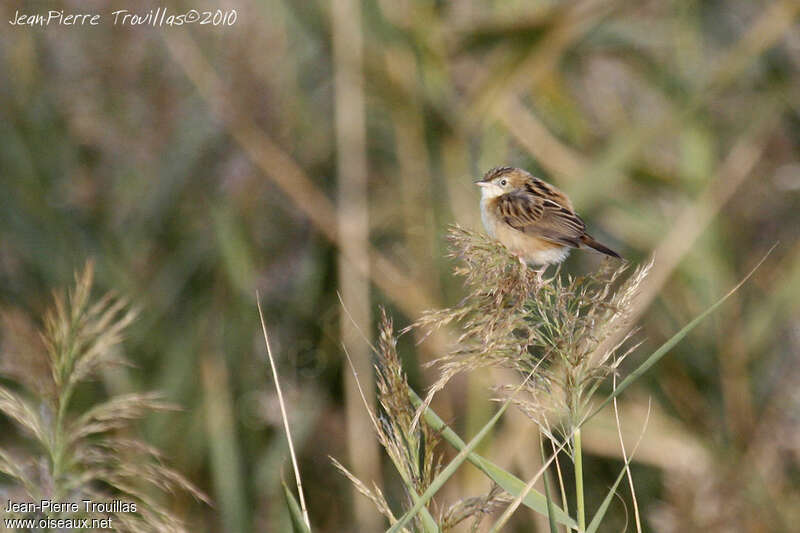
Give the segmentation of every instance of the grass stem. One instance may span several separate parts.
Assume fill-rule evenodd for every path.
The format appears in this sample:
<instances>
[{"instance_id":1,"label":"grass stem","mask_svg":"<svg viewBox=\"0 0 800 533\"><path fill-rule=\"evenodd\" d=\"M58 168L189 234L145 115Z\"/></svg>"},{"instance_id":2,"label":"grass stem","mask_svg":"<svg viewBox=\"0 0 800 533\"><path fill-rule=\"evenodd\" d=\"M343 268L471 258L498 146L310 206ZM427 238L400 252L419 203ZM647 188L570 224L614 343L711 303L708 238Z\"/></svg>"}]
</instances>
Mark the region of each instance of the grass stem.
<instances>
[{"instance_id":1,"label":"grass stem","mask_svg":"<svg viewBox=\"0 0 800 533\"><path fill-rule=\"evenodd\" d=\"M295 476L303 519L309 531L311 531L311 526L303 491L300 473L296 456L290 431L287 414L276 367L271 349L260 303L260 297L257 291L256 295L258 311L267 350L268 357L270 364L276 388L278 399L287 439L293 468Z\"/></svg>"},{"instance_id":2,"label":"grass stem","mask_svg":"<svg viewBox=\"0 0 800 533\"><path fill-rule=\"evenodd\" d=\"M586 529L583 478L582 452L581 439L581 430L579 426L574 432L574 455L575 477L576 498L577 516L579 531L583 532Z\"/></svg>"}]
</instances>

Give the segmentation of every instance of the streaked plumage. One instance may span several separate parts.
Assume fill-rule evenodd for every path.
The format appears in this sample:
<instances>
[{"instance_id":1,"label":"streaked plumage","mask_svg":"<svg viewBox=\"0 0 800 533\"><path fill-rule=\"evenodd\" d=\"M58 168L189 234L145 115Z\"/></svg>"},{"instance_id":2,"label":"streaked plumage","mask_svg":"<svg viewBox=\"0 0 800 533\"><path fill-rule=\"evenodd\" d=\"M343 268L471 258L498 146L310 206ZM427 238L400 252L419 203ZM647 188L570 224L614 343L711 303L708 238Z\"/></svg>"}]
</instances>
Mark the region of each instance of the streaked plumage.
<instances>
[{"instance_id":1,"label":"streaked plumage","mask_svg":"<svg viewBox=\"0 0 800 533\"><path fill-rule=\"evenodd\" d=\"M586 231L585 223L574 211L569 198L555 187L521 169L509 167L497 167L486 173L482 180L475 182L482 188L481 209L483 223L489 234L503 244L523 261L531 265L547 265L562 262L567 256L571 248L587 246L612 257L620 258L617 253L594 240Z\"/></svg>"}]
</instances>

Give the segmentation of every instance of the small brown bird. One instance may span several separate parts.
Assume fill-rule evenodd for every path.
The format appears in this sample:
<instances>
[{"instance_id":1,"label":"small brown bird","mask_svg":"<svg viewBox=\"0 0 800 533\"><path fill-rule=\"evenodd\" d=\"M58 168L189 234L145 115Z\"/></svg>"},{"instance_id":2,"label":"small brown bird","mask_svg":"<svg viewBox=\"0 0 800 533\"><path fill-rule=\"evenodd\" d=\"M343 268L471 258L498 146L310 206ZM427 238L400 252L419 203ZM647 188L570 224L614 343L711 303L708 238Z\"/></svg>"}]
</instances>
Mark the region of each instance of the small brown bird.
<instances>
[{"instance_id":1,"label":"small brown bird","mask_svg":"<svg viewBox=\"0 0 800 533\"><path fill-rule=\"evenodd\" d=\"M476 184L482 188L481 209L482 221L488 233L505 246L525 264L542 266L538 271L540 277L549 264L558 264L567 257L571 248L589 247L611 257L620 258L617 253L596 241L586 233L585 223L574 211L569 198L555 187L519 168L507 167L498 167L488 171Z\"/></svg>"}]
</instances>

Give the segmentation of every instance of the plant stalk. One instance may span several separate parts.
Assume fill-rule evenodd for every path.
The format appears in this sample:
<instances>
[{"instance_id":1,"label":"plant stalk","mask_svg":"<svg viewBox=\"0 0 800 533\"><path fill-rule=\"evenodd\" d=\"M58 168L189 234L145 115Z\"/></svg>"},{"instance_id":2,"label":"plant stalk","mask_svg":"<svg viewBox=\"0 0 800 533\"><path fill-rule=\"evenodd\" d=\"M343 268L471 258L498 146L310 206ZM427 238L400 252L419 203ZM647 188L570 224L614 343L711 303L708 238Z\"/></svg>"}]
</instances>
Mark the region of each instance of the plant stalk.
<instances>
[{"instance_id":1,"label":"plant stalk","mask_svg":"<svg viewBox=\"0 0 800 533\"><path fill-rule=\"evenodd\" d=\"M577 517L579 529L580 532L584 532L586 527L585 518L584 493L583 480L582 450L581 443L581 430L579 426L574 432L574 456L575 478L576 495Z\"/></svg>"}]
</instances>

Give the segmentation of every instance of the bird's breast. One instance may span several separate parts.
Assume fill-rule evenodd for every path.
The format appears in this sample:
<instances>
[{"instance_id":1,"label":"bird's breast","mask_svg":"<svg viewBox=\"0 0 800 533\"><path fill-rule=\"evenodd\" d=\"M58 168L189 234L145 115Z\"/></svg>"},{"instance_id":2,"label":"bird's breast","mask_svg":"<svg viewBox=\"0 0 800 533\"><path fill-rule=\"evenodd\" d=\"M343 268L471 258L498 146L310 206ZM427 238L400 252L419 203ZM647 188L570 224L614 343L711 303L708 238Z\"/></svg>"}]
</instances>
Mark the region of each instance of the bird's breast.
<instances>
[{"instance_id":1,"label":"bird's breast","mask_svg":"<svg viewBox=\"0 0 800 533\"><path fill-rule=\"evenodd\" d=\"M483 224L488 234L506 247L509 251L518 256L531 265L539 265L560 263L568 256L570 249L568 247L515 229L502 220L496 211L495 198L481 199L481 215Z\"/></svg>"},{"instance_id":2,"label":"bird's breast","mask_svg":"<svg viewBox=\"0 0 800 533\"><path fill-rule=\"evenodd\" d=\"M495 226L495 238L513 253L519 256L528 263L532 265L539 265L560 263L568 256L570 249L566 246L532 235L519 231L504 223L500 223Z\"/></svg>"}]
</instances>

